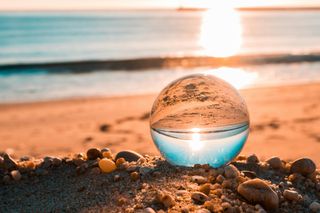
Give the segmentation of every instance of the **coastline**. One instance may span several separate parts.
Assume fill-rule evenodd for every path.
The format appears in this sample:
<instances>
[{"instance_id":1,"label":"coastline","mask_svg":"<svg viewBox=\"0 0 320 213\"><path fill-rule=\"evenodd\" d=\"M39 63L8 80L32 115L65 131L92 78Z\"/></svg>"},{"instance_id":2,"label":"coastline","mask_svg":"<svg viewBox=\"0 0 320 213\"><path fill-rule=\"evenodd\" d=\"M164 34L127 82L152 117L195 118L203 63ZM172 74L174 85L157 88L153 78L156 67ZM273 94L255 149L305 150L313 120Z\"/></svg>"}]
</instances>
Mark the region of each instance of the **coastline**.
<instances>
[{"instance_id":1,"label":"coastline","mask_svg":"<svg viewBox=\"0 0 320 213\"><path fill-rule=\"evenodd\" d=\"M0 104L0 150L10 152L17 158L26 155L37 157L41 157L53 155L61 156L82 151L90 147L108 147L117 152L125 148L134 150L144 154L159 154L152 142L149 131L148 114L156 95L141 95L136 96L101 98L87 98L28 103L10 104ZM254 152L264 160L272 156L280 156L284 159L290 160L305 156L314 160L318 166L320 162L318 150L320 150L320 136L317 128L320 124L320 83L308 84L239 90L248 104L251 121L251 128L249 138L241 154L247 155Z\"/></svg>"}]
</instances>

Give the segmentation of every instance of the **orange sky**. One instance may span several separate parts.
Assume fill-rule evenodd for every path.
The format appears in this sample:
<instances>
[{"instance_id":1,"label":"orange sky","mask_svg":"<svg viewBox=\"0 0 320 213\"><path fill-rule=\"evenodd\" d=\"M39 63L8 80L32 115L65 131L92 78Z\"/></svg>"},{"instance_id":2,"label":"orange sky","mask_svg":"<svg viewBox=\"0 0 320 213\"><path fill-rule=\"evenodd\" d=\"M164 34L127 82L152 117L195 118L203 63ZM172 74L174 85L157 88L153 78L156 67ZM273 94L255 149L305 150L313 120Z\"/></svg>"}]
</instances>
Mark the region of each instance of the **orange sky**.
<instances>
[{"instance_id":1,"label":"orange sky","mask_svg":"<svg viewBox=\"0 0 320 213\"><path fill-rule=\"evenodd\" d=\"M208 7L208 5L214 5L227 2L226 0L0 0L0 10L67 10L88 9L86 10L95 9L93 10L102 9L126 9L149 8L175 8L180 6L191 7ZM320 6L320 0L228 0L228 3L235 7L277 6Z\"/></svg>"}]
</instances>

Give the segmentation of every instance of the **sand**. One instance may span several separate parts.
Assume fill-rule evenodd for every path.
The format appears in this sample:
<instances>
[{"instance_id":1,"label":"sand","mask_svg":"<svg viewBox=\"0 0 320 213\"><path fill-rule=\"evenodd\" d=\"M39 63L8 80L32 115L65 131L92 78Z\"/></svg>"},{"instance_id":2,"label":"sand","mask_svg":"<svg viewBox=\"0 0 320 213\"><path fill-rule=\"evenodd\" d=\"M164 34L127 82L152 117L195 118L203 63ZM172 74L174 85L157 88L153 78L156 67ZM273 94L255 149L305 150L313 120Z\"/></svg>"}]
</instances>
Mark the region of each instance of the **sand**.
<instances>
[{"instance_id":1,"label":"sand","mask_svg":"<svg viewBox=\"0 0 320 213\"><path fill-rule=\"evenodd\" d=\"M142 95L138 96L105 98L92 98L19 104L0 104L0 150L10 153L16 158L27 155L37 157L52 156L62 156L72 153L82 152L90 147L109 147L114 153L124 149L131 149L143 154L159 154L152 142L149 131L148 114L156 95ZM248 89L240 91L248 104L251 123L251 131L247 142L241 154L255 153L262 159L266 159L272 156L279 156L283 159L295 159L303 156L311 158L318 166L320 162L320 84L306 84L301 85Z\"/></svg>"},{"instance_id":2,"label":"sand","mask_svg":"<svg viewBox=\"0 0 320 213\"><path fill-rule=\"evenodd\" d=\"M117 212L138 213L191 212L201 213L220 212L231 213L242 212L251 213L320 212L320 172L316 170L316 166L310 159L302 159L292 162L282 161L278 158L268 162L262 162L254 155L247 158L243 156L239 157L229 165L215 169L205 165L197 165L190 168L173 166L160 157L147 155L141 156L137 161L127 162L123 160L114 171L107 173L100 173L98 159L87 160L85 156L76 155L71 158L65 157L61 159L55 158L50 158L22 161L15 163L4 155L5 161L0 162L0 209L4 212ZM17 170L12 171L13 164ZM6 169L8 165L11 165L11 169Z\"/></svg>"}]
</instances>

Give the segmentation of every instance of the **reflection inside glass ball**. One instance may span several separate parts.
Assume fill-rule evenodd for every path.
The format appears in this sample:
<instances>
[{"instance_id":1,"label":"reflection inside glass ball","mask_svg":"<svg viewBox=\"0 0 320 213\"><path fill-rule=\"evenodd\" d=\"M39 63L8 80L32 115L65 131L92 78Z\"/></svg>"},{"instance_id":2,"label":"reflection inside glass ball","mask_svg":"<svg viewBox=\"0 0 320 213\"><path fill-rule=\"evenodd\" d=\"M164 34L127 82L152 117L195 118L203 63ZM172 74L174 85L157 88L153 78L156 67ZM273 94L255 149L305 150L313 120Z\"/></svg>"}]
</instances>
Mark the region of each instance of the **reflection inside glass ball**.
<instances>
[{"instance_id":1,"label":"reflection inside glass ball","mask_svg":"<svg viewBox=\"0 0 320 213\"><path fill-rule=\"evenodd\" d=\"M239 154L247 138L249 130L249 117L247 108L244 101L237 91L230 85L224 81L211 75L198 74L184 77L173 82L163 89L155 101L151 111L150 123L151 133L153 140L163 157L167 159L172 164L184 166L192 166L195 164L208 164L213 167L219 167L229 162Z\"/></svg>"}]
</instances>

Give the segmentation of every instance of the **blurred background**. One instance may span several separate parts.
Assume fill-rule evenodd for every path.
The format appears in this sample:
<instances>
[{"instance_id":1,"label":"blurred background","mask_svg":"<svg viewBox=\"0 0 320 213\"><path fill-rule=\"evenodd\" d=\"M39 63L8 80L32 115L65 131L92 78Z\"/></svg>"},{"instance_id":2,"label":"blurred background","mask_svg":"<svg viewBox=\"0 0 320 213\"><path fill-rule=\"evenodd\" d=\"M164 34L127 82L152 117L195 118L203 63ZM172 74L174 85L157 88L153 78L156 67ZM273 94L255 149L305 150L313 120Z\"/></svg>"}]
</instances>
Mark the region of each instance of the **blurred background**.
<instances>
[{"instance_id":1,"label":"blurred background","mask_svg":"<svg viewBox=\"0 0 320 213\"><path fill-rule=\"evenodd\" d=\"M34 156L61 155L71 152L79 152L90 146L108 147L118 150L130 148L145 153L157 153L149 137L148 114L154 99L164 86L179 77L193 73L210 73L227 81L239 89L249 105L252 124L248 143L243 151L244 154L255 152L263 157L279 155L289 158L307 155L319 163L320 137L320 85L320 0L164 0L0 0L0 149L17 156L30 155Z\"/></svg>"}]
</instances>

